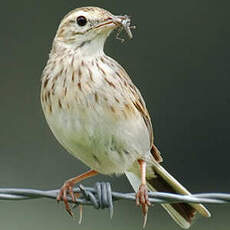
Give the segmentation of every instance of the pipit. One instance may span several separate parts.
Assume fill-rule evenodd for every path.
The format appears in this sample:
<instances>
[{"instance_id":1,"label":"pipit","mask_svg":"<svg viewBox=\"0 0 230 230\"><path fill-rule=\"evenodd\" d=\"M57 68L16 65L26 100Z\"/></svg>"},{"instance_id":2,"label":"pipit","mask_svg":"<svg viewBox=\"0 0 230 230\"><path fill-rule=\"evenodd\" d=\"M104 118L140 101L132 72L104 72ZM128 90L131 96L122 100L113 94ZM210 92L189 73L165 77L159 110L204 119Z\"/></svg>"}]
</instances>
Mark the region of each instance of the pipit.
<instances>
[{"instance_id":1,"label":"pipit","mask_svg":"<svg viewBox=\"0 0 230 230\"><path fill-rule=\"evenodd\" d=\"M126 71L113 59L105 54L103 50L106 39L114 29L124 29L131 39L132 35L130 28L130 18L126 16L115 16L106 10L95 7L82 7L74 10L67 14L59 25L47 63L42 75L41 98L42 107L48 124L56 138L67 151L87 165L91 170L81 175L66 181L60 190L57 200L63 200L67 211L72 214L67 198L69 194L74 202L76 199L73 190L73 186L82 180L97 174L125 174L136 192L136 203L141 206L146 220L149 205L148 190L184 194L191 194L160 165L162 158L154 142L151 120L144 101L139 91L130 78ZM209 218L210 214L206 208L200 204L193 204L179 203L177 204L166 204L162 205L176 222L183 228L189 228L196 212Z\"/></svg>"}]
</instances>

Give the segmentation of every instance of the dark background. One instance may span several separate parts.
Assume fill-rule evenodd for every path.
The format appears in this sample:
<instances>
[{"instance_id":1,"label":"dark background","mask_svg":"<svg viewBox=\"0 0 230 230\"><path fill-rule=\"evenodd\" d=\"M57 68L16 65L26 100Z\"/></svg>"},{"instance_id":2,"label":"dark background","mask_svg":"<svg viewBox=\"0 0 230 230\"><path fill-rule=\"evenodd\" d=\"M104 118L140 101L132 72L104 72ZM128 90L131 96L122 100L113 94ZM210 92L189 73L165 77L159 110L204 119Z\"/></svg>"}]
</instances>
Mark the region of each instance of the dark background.
<instances>
[{"instance_id":1,"label":"dark background","mask_svg":"<svg viewBox=\"0 0 230 230\"><path fill-rule=\"evenodd\" d=\"M61 186L65 180L87 170L86 166L71 156L60 146L51 133L42 114L40 103L40 75L47 60L52 41L59 23L63 16L71 10L80 6L94 5L102 7L116 14L127 14L132 16L133 23L138 27L134 32L134 39L123 44L116 40L114 34L109 38L105 48L107 54L113 57L123 65L143 94L153 121L156 143L164 157L164 166L179 180L193 192L229 192L229 166L230 96L229 92L230 80L230 60L229 0L201 0L115 1L80 1L66 0L46 1L25 0L15 1L1 1L0 14L1 41L0 56L0 137L0 187L22 187L44 189L53 189ZM142 223L141 211L131 202L125 201L115 204L115 216L110 222L108 212L95 210L89 207L85 208L83 222L80 226L64 212L62 204L57 206L55 201L45 200L35 201L0 201L0 228L5 230L76 229L141 229ZM212 219L198 218L192 229L210 230L215 229L229 229L229 218L230 206L220 206L210 205L209 207L213 215ZM149 221L146 229L180 229L157 204L149 213ZM99 176L83 182L87 185L94 185L95 181L106 180L112 183L114 190L127 192L132 190L125 177L107 177Z\"/></svg>"}]
</instances>

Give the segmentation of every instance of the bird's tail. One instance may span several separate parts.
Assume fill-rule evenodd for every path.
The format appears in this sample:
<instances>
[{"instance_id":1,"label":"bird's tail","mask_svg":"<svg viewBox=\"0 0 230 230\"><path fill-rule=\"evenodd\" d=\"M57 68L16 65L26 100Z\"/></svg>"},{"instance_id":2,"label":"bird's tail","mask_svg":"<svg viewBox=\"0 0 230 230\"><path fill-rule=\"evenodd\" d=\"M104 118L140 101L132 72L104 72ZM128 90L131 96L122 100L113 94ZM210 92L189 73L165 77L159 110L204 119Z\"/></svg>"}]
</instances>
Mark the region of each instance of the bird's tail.
<instances>
[{"instance_id":1,"label":"bird's tail","mask_svg":"<svg viewBox=\"0 0 230 230\"><path fill-rule=\"evenodd\" d=\"M164 192L175 193L179 194L190 195L187 189L185 188L174 178L157 162L153 162L153 165L147 167L148 172L147 177L147 183L149 190L153 191ZM182 228L187 229L191 226L192 220L196 213L197 212L206 217L210 217L211 215L207 209L203 205L199 204L176 203L174 204L162 204L163 207L169 214ZM135 191L137 191L139 187L140 183L140 176L135 173L131 172L126 172L126 175ZM152 171L152 176L148 174Z\"/></svg>"}]
</instances>

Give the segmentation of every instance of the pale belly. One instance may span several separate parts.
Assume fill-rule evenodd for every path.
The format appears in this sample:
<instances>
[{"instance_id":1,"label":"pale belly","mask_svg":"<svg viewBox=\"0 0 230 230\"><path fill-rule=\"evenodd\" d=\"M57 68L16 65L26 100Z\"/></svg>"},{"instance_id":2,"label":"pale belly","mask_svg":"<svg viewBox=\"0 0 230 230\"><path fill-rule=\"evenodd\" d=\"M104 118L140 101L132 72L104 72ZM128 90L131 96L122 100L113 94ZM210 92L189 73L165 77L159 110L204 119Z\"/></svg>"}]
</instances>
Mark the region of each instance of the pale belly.
<instances>
[{"instance_id":1,"label":"pale belly","mask_svg":"<svg viewBox=\"0 0 230 230\"><path fill-rule=\"evenodd\" d=\"M87 113L80 107L71 111L61 110L58 112L51 114L45 113L47 121L53 133L60 143L74 156L82 161L91 168L103 174L121 174L128 170L138 158L142 157L149 152L149 135L143 120L142 117L136 117L126 120L115 119L108 114L101 114L101 108L87 109Z\"/></svg>"}]
</instances>

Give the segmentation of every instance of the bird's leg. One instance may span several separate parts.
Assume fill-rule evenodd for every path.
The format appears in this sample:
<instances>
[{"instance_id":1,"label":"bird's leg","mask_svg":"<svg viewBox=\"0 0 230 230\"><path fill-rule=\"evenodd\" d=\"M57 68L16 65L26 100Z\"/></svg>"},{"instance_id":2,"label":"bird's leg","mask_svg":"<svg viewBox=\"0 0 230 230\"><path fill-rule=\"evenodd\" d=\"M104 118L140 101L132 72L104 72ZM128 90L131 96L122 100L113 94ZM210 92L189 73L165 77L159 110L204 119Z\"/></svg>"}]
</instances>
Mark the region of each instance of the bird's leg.
<instances>
[{"instance_id":1,"label":"bird's leg","mask_svg":"<svg viewBox=\"0 0 230 230\"><path fill-rule=\"evenodd\" d=\"M146 162L143 160L138 160L139 166L140 166L141 180L141 184L137 193L136 194L136 202L137 206L141 206L142 208L143 213L144 217L144 221L143 228L145 227L147 219L148 208L151 204L148 198L148 190L146 184Z\"/></svg>"},{"instance_id":2,"label":"bird's leg","mask_svg":"<svg viewBox=\"0 0 230 230\"><path fill-rule=\"evenodd\" d=\"M93 176L97 174L98 174L98 172L94 170L90 170L76 177L70 179L66 181L60 190L60 191L57 197L57 201L63 200L63 203L64 201L66 211L72 216L73 216L72 212L69 205L67 197L68 193L71 197L73 202L76 202L76 198L73 191L73 188L76 184L85 179Z\"/></svg>"}]
</instances>

